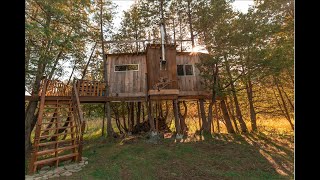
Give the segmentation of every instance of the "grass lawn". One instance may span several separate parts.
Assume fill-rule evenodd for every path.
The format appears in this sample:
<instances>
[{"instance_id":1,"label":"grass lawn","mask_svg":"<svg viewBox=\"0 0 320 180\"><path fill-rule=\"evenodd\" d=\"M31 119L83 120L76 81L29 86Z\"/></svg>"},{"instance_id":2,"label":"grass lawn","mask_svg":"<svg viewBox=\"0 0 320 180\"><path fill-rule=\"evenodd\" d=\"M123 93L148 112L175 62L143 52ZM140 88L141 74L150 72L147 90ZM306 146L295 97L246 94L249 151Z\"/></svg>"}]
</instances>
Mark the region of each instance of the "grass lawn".
<instances>
[{"instance_id":1,"label":"grass lawn","mask_svg":"<svg viewBox=\"0 0 320 180\"><path fill-rule=\"evenodd\" d=\"M89 164L84 167L80 172L75 173L68 177L61 177L56 179L137 179L293 179L293 164L294 160L293 151L293 136L272 136L261 133L256 134L236 135L214 134L212 139L201 141L194 141L181 143L176 143L171 139L164 139L158 144L153 144L147 143L145 139L136 138L123 142L109 142L103 137L86 140L84 149L83 156L89 158Z\"/></svg>"}]
</instances>

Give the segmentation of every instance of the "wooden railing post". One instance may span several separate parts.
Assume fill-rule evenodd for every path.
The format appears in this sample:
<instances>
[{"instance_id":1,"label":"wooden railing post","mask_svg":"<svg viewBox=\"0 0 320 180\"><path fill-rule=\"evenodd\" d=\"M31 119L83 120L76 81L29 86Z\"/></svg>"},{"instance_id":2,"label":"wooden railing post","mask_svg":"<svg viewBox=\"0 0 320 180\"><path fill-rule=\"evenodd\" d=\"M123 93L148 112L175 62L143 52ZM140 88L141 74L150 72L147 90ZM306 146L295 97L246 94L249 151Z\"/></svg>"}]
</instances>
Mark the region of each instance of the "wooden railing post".
<instances>
[{"instance_id":1,"label":"wooden railing post","mask_svg":"<svg viewBox=\"0 0 320 180\"><path fill-rule=\"evenodd\" d=\"M79 160L77 161L81 161L82 160L82 156L83 142L83 133L81 132L84 132L86 123L85 121L82 121L81 126L81 131L79 144L78 149L79 147L78 151L78 155L79 154L77 159Z\"/></svg>"},{"instance_id":2,"label":"wooden railing post","mask_svg":"<svg viewBox=\"0 0 320 180\"><path fill-rule=\"evenodd\" d=\"M34 164L37 159L37 153L39 149L39 145L38 145L40 140L39 137L40 137L40 133L43 117L43 112L44 108L46 91L48 80L46 79L42 88L41 99L39 108L39 112L35 131L34 146L32 149L31 160L30 159L29 170L29 174L33 174L36 170L37 168L36 164L35 166Z\"/></svg>"}]
</instances>

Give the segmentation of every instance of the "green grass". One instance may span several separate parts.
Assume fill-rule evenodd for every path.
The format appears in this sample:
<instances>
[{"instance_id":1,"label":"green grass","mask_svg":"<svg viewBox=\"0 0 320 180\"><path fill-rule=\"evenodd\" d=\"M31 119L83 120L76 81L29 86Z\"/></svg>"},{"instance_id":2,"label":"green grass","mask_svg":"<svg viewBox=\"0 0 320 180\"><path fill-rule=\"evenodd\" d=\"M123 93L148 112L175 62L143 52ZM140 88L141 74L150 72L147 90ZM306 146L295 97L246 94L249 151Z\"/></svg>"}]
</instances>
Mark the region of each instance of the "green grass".
<instances>
[{"instance_id":1,"label":"green grass","mask_svg":"<svg viewBox=\"0 0 320 180\"><path fill-rule=\"evenodd\" d=\"M145 139L135 139L121 142L121 140L108 141L105 137L101 137L101 119L93 119L87 121L88 127L85 132L84 139L84 143L83 156L89 158L89 164L84 167L80 172L75 173L69 177L61 177L55 179L111 179L138 179L212 179L293 179L294 145L294 138L293 133L288 122L283 119L266 120L258 119L259 133L251 134L241 134L231 135L225 134L226 130L221 122L221 133L215 133L211 136L204 136L205 141L194 141L183 143L176 143L171 139L164 139L158 144L148 144ZM197 122L192 119L188 120L189 132L194 132L199 128ZM174 123L169 127L174 131ZM116 125L113 124L114 129L117 130ZM250 123L247 123L250 130Z\"/></svg>"},{"instance_id":2,"label":"green grass","mask_svg":"<svg viewBox=\"0 0 320 180\"><path fill-rule=\"evenodd\" d=\"M287 139L279 137L275 140L259 134L241 135L225 135L221 134L214 139L199 142L177 143L170 139L164 139L158 145L148 144L145 140L131 141L129 143L109 142L102 138L92 139L85 144L83 155L89 158L89 164L84 167L81 171L72 175L67 179L131 179L135 180L144 179L293 179L293 146L286 146L286 143L294 143ZM250 144L250 139L256 143ZM286 174L279 173L280 170ZM266 154L260 152L263 150ZM64 180L64 177L59 178ZM270 143L271 141L276 143Z\"/></svg>"}]
</instances>

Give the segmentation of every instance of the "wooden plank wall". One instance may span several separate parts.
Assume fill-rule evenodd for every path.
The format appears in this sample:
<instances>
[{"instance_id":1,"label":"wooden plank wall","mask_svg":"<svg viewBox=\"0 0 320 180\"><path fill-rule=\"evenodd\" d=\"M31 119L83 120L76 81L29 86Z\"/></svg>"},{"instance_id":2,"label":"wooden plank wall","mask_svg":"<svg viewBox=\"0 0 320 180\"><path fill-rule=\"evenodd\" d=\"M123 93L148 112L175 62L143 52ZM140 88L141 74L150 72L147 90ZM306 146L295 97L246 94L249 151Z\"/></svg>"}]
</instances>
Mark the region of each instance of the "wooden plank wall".
<instances>
[{"instance_id":1,"label":"wooden plank wall","mask_svg":"<svg viewBox=\"0 0 320 180\"><path fill-rule=\"evenodd\" d=\"M178 86L180 91L203 91L204 89L203 85L201 85L201 79L199 70L196 68L195 64L199 62L200 60L198 55L196 54L192 54L185 52L183 53L177 53L176 59L176 63L177 65L181 65L186 64L193 65L194 73L193 75L181 76L177 76L178 78Z\"/></svg>"},{"instance_id":2,"label":"wooden plank wall","mask_svg":"<svg viewBox=\"0 0 320 180\"><path fill-rule=\"evenodd\" d=\"M149 89L153 89L152 88L155 84L159 82L159 78L161 77L165 77L173 81L171 84L166 87L166 89L176 89L178 88L177 79L176 60L175 62L176 56L176 50L175 46L171 45L166 45L165 50L166 48L165 53L167 66L167 70L160 70L160 58L162 55L161 46L162 45L158 44L147 45L147 61L148 81L148 85Z\"/></svg>"},{"instance_id":3,"label":"wooden plank wall","mask_svg":"<svg viewBox=\"0 0 320 180\"><path fill-rule=\"evenodd\" d=\"M127 53L125 54L115 54L107 55L108 78L110 86L110 94L111 96L115 96L120 93L125 95L127 96L144 95L146 91L145 84L145 73L147 72L146 61L146 55L141 53L139 54L131 54ZM133 71L115 72L115 65L122 65L125 64L139 64L139 71Z\"/></svg>"}]
</instances>

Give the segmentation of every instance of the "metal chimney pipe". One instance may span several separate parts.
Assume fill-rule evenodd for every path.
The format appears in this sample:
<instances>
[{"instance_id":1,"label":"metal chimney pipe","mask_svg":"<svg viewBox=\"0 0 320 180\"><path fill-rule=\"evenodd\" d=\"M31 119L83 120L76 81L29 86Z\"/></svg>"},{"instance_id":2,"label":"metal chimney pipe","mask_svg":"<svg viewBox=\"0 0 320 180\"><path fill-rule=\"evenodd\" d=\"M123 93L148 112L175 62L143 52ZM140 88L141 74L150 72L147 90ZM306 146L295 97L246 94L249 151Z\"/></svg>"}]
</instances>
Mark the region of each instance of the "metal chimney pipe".
<instances>
[{"instance_id":1,"label":"metal chimney pipe","mask_svg":"<svg viewBox=\"0 0 320 180\"><path fill-rule=\"evenodd\" d=\"M165 45L164 47L165 43L165 39L164 26L162 22L160 25L161 38L162 52L162 60L160 61L166 61L165 58Z\"/></svg>"}]
</instances>

